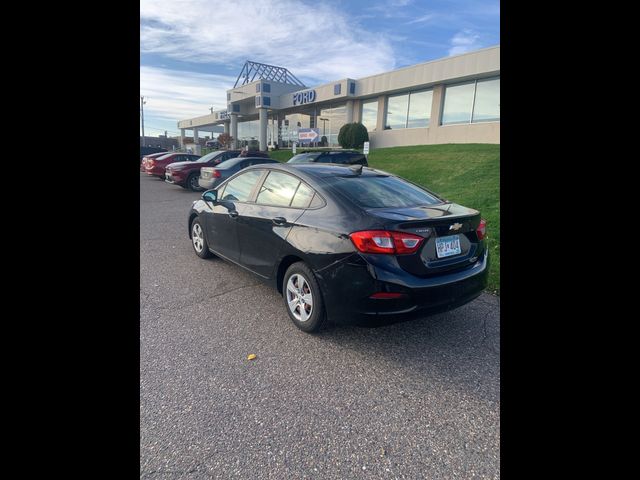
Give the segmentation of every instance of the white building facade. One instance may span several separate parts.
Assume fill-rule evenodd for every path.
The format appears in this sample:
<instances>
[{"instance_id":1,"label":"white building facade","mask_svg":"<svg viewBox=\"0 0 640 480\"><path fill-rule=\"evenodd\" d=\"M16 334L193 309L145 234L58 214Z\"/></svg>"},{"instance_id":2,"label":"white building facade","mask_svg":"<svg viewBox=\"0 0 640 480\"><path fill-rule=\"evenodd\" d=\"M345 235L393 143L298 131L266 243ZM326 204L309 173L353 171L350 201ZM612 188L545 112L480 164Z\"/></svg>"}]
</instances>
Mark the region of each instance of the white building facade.
<instances>
[{"instance_id":1,"label":"white building facade","mask_svg":"<svg viewBox=\"0 0 640 480\"><path fill-rule=\"evenodd\" d=\"M222 129L233 136L236 148L247 145L253 149L266 150L269 145L287 148L294 144L316 146L338 146L338 132L345 123L360 122L367 127L372 148L451 143L500 143L500 47L496 46L357 79L347 78L308 88L287 70L281 67L246 62L234 88L227 91L227 109L207 115L177 122L183 138L190 129L195 139L203 131L218 132Z\"/></svg>"}]
</instances>

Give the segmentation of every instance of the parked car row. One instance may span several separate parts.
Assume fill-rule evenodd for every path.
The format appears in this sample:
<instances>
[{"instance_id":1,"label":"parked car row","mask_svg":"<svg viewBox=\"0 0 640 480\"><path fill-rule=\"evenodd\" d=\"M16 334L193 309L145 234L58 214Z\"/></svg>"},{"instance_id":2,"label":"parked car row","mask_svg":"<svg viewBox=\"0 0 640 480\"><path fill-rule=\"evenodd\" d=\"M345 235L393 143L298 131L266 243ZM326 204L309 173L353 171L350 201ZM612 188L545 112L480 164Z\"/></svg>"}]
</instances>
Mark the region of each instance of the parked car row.
<instances>
[{"instance_id":1,"label":"parked car row","mask_svg":"<svg viewBox=\"0 0 640 480\"><path fill-rule=\"evenodd\" d=\"M449 310L469 302L481 294L487 284L489 259L486 243L486 223L478 211L453 203L418 185L386 172L366 167L367 158L355 151L304 152L281 164L264 153L225 149L202 156L180 153L149 155L144 159L145 172L185 188L206 190L190 209L188 217L188 232L195 254L202 258L215 255L248 269L281 292L287 313L296 326L306 332L318 331L327 318L339 323L371 324Z\"/></svg>"},{"instance_id":2,"label":"parked car row","mask_svg":"<svg viewBox=\"0 0 640 480\"><path fill-rule=\"evenodd\" d=\"M230 164L223 167L224 177L246 166L256 164L258 160L265 160L269 162L273 162L265 152L257 152L242 150L224 150L212 152L203 156L180 152L167 152L151 154L144 157L141 164L141 171L164 180L169 183L181 186L195 191L201 188L199 184L200 172L203 167L215 167L233 158L241 157L250 161L239 164ZM207 180L211 178L221 178L220 174L213 172L209 168Z\"/></svg>"}]
</instances>

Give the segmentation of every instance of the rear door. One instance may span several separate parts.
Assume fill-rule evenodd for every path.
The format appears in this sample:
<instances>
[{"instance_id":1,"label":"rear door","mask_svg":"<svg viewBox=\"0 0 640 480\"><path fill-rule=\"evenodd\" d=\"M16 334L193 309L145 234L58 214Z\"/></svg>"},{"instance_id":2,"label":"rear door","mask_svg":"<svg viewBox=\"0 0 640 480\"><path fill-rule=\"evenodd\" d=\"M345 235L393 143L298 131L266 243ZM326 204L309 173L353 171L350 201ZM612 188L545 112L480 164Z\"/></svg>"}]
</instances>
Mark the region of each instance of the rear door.
<instances>
[{"instance_id":1,"label":"rear door","mask_svg":"<svg viewBox=\"0 0 640 480\"><path fill-rule=\"evenodd\" d=\"M218 192L219 203L213 206L209 205L204 218L207 242L214 251L224 257L235 262L240 262L240 250L238 242L237 224L239 213L251 199L255 189L264 172L263 170L253 170L237 176L228 182Z\"/></svg>"},{"instance_id":2,"label":"rear door","mask_svg":"<svg viewBox=\"0 0 640 480\"><path fill-rule=\"evenodd\" d=\"M286 238L297 219L301 216L313 197L314 191L298 178L287 173L271 169L258 190L255 202L244 204L240 207L237 225L241 254L240 263L261 276L267 278L272 276L275 263L284 244Z\"/></svg>"}]
</instances>

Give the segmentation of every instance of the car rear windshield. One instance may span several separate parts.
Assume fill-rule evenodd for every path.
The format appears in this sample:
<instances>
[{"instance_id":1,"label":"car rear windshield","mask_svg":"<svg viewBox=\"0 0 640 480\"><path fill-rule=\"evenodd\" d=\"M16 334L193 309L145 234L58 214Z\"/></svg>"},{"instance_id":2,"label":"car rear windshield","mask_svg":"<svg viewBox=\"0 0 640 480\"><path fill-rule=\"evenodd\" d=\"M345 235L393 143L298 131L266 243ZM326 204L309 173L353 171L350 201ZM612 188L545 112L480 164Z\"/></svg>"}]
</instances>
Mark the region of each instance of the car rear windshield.
<instances>
[{"instance_id":1,"label":"car rear windshield","mask_svg":"<svg viewBox=\"0 0 640 480\"><path fill-rule=\"evenodd\" d=\"M235 167L238 164L246 160L246 158L241 157L238 157L230 159L224 161L220 163L216 166L216 169L226 169Z\"/></svg>"},{"instance_id":2,"label":"car rear windshield","mask_svg":"<svg viewBox=\"0 0 640 480\"><path fill-rule=\"evenodd\" d=\"M331 177L328 182L341 193L362 208L402 208L443 203L440 199L423 189L397 177L387 176L368 176Z\"/></svg>"},{"instance_id":3,"label":"car rear windshield","mask_svg":"<svg viewBox=\"0 0 640 480\"><path fill-rule=\"evenodd\" d=\"M211 152L197 159L196 162L201 163L205 163L220 155L221 155L225 152Z\"/></svg>"},{"instance_id":4,"label":"car rear windshield","mask_svg":"<svg viewBox=\"0 0 640 480\"><path fill-rule=\"evenodd\" d=\"M287 163L304 163L311 162L320 156L322 152L318 152L316 153L305 153L296 155L290 159Z\"/></svg>"}]
</instances>

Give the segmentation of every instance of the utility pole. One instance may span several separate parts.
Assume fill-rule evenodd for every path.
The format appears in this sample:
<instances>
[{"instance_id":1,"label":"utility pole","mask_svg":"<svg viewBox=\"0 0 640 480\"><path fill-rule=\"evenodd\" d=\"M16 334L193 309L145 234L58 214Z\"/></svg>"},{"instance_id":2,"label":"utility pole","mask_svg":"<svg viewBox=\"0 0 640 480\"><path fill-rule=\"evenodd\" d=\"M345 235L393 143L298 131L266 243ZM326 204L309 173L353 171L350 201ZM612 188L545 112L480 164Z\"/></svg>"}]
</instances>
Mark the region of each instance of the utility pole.
<instances>
[{"instance_id":1,"label":"utility pole","mask_svg":"<svg viewBox=\"0 0 640 480\"><path fill-rule=\"evenodd\" d=\"M140 96L141 106L141 122L142 134L142 138L141 142L143 147L145 145L145 141L144 124L144 112L143 105L147 103L144 100L144 96Z\"/></svg>"}]
</instances>

